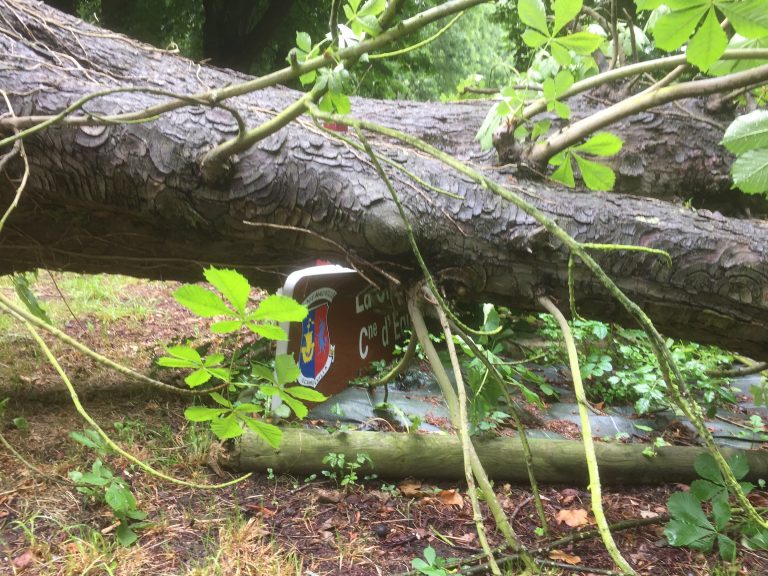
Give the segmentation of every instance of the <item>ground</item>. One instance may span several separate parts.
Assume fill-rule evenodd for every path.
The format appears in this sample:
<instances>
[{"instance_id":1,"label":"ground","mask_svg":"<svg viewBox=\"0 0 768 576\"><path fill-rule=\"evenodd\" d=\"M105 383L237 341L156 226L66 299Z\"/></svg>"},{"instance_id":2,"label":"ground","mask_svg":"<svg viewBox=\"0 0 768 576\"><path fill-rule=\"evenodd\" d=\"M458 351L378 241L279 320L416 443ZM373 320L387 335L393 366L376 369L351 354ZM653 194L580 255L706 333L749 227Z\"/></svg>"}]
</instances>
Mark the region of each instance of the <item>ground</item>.
<instances>
[{"instance_id":1,"label":"ground","mask_svg":"<svg viewBox=\"0 0 768 576\"><path fill-rule=\"evenodd\" d=\"M344 490L320 474L316 479L256 476L222 490L199 490L175 485L148 475L120 456L105 456L105 461L129 483L149 523L134 546L125 548L115 542L116 521L107 506L86 501L66 480L69 471L90 469L96 455L67 436L86 427L56 375L21 326L0 315L0 398L10 398L0 430L11 446L37 471L30 469L5 447L0 447L0 574L298 575L385 575L405 573L429 545L443 558L465 558L479 552L469 501L461 484L433 484L426 478L397 484L362 480ZM94 279L42 272L34 288L58 326L103 353L147 373L164 344L202 333L200 323L175 303L170 295L176 285L102 276ZM107 370L79 354L56 344L52 346L78 389L86 409L125 449L167 474L203 484L225 481L209 467L211 440L204 427L188 423L182 415L190 400L156 392ZM737 566L723 566L716 557L666 545L660 523L615 533L619 547L641 574L768 574L768 558L743 549ZM537 539L535 515L529 491L524 486L497 485L498 495L520 538L529 546L544 546L553 539L594 530L587 490L566 486L547 486L542 493L552 538ZM668 495L683 485L604 492L609 522L663 516ZM542 555L553 563L543 569L548 574L568 573L559 566L584 567L581 572L600 573L613 567L598 538L558 545ZM491 529L491 544L502 543ZM768 504L765 494L754 494L764 505ZM11 295L7 282L0 289Z\"/></svg>"}]
</instances>

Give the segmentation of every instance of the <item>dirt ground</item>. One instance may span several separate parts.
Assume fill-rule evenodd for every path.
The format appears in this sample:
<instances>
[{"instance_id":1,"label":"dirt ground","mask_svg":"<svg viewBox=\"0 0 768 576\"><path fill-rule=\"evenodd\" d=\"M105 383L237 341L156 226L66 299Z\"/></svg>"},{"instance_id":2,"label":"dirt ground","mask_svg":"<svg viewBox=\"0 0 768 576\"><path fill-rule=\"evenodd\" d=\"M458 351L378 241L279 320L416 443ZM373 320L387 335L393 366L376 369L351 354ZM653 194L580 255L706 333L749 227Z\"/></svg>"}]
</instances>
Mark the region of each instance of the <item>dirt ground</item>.
<instances>
[{"instance_id":1,"label":"dirt ground","mask_svg":"<svg viewBox=\"0 0 768 576\"><path fill-rule=\"evenodd\" d=\"M4 323L0 343L0 399L10 398L0 429L5 439L36 471L25 465L8 449L0 445L0 574L300 575L393 575L410 571L412 562L430 545L441 558L468 558L480 552L469 500L462 484L431 483L429 479L409 479L396 484L364 480L344 490L320 474L314 479L257 475L224 489L206 490L179 486L151 476L118 454L104 460L129 483L148 521L136 544L125 549L115 542L116 521L106 505L87 502L66 479L71 469L89 469L96 456L67 436L86 427L56 375L21 326ZM169 475L200 484L226 481L209 467L211 441L204 427L187 422L182 415L190 400L158 393L106 369L46 337L78 389L87 412L127 451ZM109 295L95 294L92 301L52 315L59 326L104 354L148 373L163 345L203 333L200 323L175 303L170 295L175 285L122 280ZM668 546L663 536L663 525L654 521L665 515L668 495L683 485L604 491L604 506L610 523L644 518L648 525L616 532L617 545L639 573L651 575L768 574L768 557L742 548L737 565L723 566L716 556ZM555 540L595 530L586 489L566 486L546 486L542 493L550 535L536 537L537 520L529 489L497 483L496 492L521 541L530 548L542 548L543 574L610 574L613 566L598 537L549 546ZM61 309L59 291L49 277L42 277L34 289L44 302ZM486 508L482 505L492 546L502 544ZM768 493L756 492L751 496L758 505L768 506ZM521 574L520 568L509 568L508 574Z\"/></svg>"}]
</instances>

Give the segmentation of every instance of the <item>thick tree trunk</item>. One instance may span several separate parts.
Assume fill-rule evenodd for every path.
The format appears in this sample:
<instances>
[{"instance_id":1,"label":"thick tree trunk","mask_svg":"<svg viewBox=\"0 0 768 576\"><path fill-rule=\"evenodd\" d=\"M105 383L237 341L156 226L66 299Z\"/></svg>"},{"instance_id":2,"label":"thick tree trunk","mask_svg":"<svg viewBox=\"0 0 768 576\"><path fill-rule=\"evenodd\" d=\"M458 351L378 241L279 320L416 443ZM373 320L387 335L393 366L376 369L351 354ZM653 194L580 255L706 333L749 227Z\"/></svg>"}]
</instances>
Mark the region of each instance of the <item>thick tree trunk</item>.
<instances>
[{"instance_id":1,"label":"thick tree trunk","mask_svg":"<svg viewBox=\"0 0 768 576\"><path fill-rule=\"evenodd\" d=\"M409 477L455 480L464 478L461 446L458 437L445 434L416 434L369 432L339 432L331 434L324 430L284 429L280 448L274 449L258 436L248 432L239 440L230 444L220 458L220 465L244 472L248 471L285 473L297 476L306 476L329 468L322 460L330 453L344 454L349 462L359 454L367 454L374 463L359 474L374 473L383 478L404 478ZM689 482L699 477L694 468L694 460L706 449L674 446L661 448L653 459L643 455L644 446L640 444L596 443L596 449L602 485L629 485ZM588 485L588 475L583 446L580 441L530 439L535 475L538 482ZM528 479L523 451L519 440L510 438L497 438L472 441L490 479L527 483ZM754 481L768 474L768 454L757 451L742 451L749 462L749 476ZM723 453L729 458L738 451L724 448Z\"/></svg>"},{"instance_id":2,"label":"thick tree trunk","mask_svg":"<svg viewBox=\"0 0 768 576\"><path fill-rule=\"evenodd\" d=\"M384 270L406 284L420 277L396 206L364 155L322 132L308 118L292 124L235 158L226 181L207 183L200 175L199 161L209 149L236 135L236 123L226 110L192 106L143 124L90 127L54 126L24 140L31 172L23 198L0 237L0 273L42 266L88 272L117 272L156 278L200 279L200 266L209 263L238 267L266 287L275 287L285 274L319 257L353 265L379 280ZM631 252L598 255L598 260L627 294L644 307L664 333L730 347L758 359L768 359L768 222L727 219L714 212L690 210L656 201L615 194L586 194L560 190L490 166L492 158L478 150L472 137L488 106L481 103L441 105L354 100L352 113L410 132L493 173L497 179L539 207L581 242L634 244L667 250L674 261L670 267L657 257ZM535 308L536 295L543 291L566 304L568 253L529 216L437 162L413 153L396 142L373 139L376 149L431 184L464 197L460 201L423 189L402 173L387 168L406 209L429 267L452 295L499 302L516 307ZM10 97L16 115L55 114L81 96L110 87L136 85L190 95L245 80L246 76L203 66L83 24L31 0L0 1L0 84ZM625 322L626 316L582 266L577 266L575 284L579 312L588 316ZM298 98L294 91L275 87L229 101L253 128ZM167 99L136 92L106 95L87 104L88 112L104 114L137 110ZM23 166L17 158L6 166L0 185L3 206L9 205ZM675 156L659 142L643 152L647 170ZM688 141L707 141L696 134L709 126L695 124L689 131ZM0 124L5 134L11 133L7 116Z\"/></svg>"}]
</instances>

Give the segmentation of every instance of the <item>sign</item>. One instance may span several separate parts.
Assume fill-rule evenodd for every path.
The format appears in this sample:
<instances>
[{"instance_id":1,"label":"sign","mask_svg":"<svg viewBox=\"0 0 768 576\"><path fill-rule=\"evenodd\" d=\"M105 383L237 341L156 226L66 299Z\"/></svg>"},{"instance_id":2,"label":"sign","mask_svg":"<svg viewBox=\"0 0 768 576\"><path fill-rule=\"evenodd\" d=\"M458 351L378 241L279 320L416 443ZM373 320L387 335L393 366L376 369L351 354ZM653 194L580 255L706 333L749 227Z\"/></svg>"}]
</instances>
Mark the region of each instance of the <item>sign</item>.
<instances>
[{"instance_id":1,"label":"sign","mask_svg":"<svg viewBox=\"0 0 768 576\"><path fill-rule=\"evenodd\" d=\"M294 298L309 309L309 314L302 323L288 323L282 325L290 337L287 342L277 342L277 354L292 354L300 369L299 384L315 388L326 395L335 394L346 388L349 381L368 373L371 362L383 360L387 362L393 360L395 344L403 344L404 332L410 325L404 296L393 289L380 291L373 287L355 271L340 266L324 265L293 272L288 278L281 293Z\"/></svg>"}]
</instances>

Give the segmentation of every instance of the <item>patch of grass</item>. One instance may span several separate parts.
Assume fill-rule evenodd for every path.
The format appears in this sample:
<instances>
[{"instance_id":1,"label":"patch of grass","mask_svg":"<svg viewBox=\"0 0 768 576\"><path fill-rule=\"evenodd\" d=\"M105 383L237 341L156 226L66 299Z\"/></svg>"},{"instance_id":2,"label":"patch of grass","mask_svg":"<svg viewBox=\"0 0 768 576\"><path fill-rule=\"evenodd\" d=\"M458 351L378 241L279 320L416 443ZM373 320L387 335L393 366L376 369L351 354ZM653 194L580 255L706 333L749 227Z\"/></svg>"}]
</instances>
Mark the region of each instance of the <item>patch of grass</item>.
<instances>
[{"instance_id":1,"label":"patch of grass","mask_svg":"<svg viewBox=\"0 0 768 576\"><path fill-rule=\"evenodd\" d=\"M188 572L188 576L226 576L232 574L239 574L251 576L300 576L302 572L302 562L295 553L281 550L272 542L266 538L268 531L259 519L254 517L247 520L238 514L232 516L219 528L217 540L212 543L212 553L193 569Z\"/></svg>"}]
</instances>

